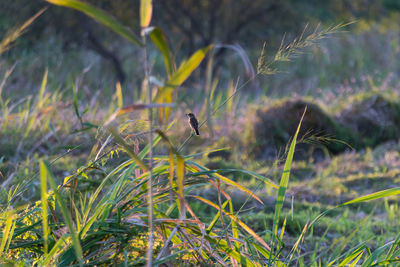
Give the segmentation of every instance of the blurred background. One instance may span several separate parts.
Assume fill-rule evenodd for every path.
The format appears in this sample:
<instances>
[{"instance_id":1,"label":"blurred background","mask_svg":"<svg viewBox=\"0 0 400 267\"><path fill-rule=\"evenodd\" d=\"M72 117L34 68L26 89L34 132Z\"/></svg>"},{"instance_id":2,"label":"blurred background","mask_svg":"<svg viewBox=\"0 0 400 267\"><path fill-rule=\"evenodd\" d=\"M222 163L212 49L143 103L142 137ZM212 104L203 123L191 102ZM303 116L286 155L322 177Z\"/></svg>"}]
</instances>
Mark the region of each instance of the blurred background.
<instances>
[{"instance_id":1,"label":"blurred background","mask_svg":"<svg viewBox=\"0 0 400 267\"><path fill-rule=\"evenodd\" d=\"M246 89L252 93L276 97L295 94L327 97L342 90L352 90L365 89L372 85L395 85L399 69L399 17L400 3L395 0L370 1L366 0L340 0L316 1L311 0L289 1L258 0L252 1L228 0L204 1L175 0L171 1L155 1L154 8L153 25L160 26L167 36L174 54L175 58L186 58L196 50L213 43L234 45L249 57L251 64L255 66L262 47L265 41L267 53L273 55L283 39L288 43L302 33L306 26L310 32L319 25L323 27L332 26L340 23L357 22L344 29L346 33L336 35L322 41L322 46L310 48L296 61L283 67L280 74L261 79L258 83ZM11 50L1 57L2 65L17 63L15 71L25 75L16 75L12 78L15 89L7 92L17 92L21 90L35 90L40 82L45 68L51 69L50 80L62 84L69 84L83 69L88 68L84 82L89 87L95 89L101 87L104 93L111 93L105 88L114 86L116 79L125 83L125 91L133 97L133 92L140 91L141 59L136 48L126 42L91 19L73 10L52 6L32 25L27 33L19 39ZM0 35L3 36L12 27L28 18L47 4L42 1L16 0L0 2ZM240 76L245 79L246 71L238 53L230 49L220 49L216 54L214 60L217 67L213 69L219 80L218 90L223 90L229 80ZM134 29L138 29L138 1L102 0L89 2L113 15L124 24ZM149 55L155 75L162 71L162 59L155 52ZM205 73L200 72L190 81L198 85L190 84L199 90L205 85L201 83Z\"/></svg>"}]
</instances>

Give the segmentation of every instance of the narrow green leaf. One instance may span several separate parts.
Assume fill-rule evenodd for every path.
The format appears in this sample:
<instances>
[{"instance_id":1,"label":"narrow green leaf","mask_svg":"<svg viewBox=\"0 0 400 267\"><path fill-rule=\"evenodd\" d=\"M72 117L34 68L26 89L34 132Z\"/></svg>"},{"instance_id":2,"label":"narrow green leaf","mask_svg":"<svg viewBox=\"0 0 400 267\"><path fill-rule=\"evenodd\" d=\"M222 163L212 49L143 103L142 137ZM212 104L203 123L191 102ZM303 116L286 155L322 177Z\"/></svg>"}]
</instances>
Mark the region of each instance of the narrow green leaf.
<instances>
[{"instance_id":1,"label":"narrow green leaf","mask_svg":"<svg viewBox=\"0 0 400 267\"><path fill-rule=\"evenodd\" d=\"M399 233L393 243L390 249L387 254L385 259L387 260L391 259L393 255L396 248L398 248L400 239L400 233Z\"/></svg>"},{"instance_id":2,"label":"narrow green leaf","mask_svg":"<svg viewBox=\"0 0 400 267\"><path fill-rule=\"evenodd\" d=\"M302 232L298 238L296 242L291 250L291 251L288 263L288 264L286 265L291 266L291 262L295 252L298 250L298 247L302 241L304 237L305 233L306 233L309 226L309 223L307 222L302 231ZM286 218L285 219L286 221Z\"/></svg>"},{"instance_id":3,"label":"narrow green leaf","mask_svg":"<svg viewBox=\"0 0 400 267\"><path fill-rule=\"evenodd\" d=\"M306 109L305 109L298 126L295 134L291 143L286 161L284 167L283 173L281 179L277 197L277 199L275 207L275 211L273 225L273 231L276 236L278 231L279 219L285 197L285 195L289 181L291 166L293 159L295 149L297 140L298 133L299 133L302 121L306 112Z\"/></svg>"},{"instance_id":4,"label":"narrow green leaf","mask_svg":"<svg viewBox=\"0 0 400 267\"><path fill-rule=\"evenodd\" d=\"M171 94L174 89L175 88L182 85L182 84L192 73L200 64L202 62L206 55L214 46L210 45L206 47L197 51L186 61L182 62L180 66L176 72L172 76L164 87L157 94L155 98L154 102L158 102L164 99L167 95Z\"/></svg>"},{"instance_id":5,"label":"narrow green leaf","mask_svg":"<svg viewBox=\"0 0 400 267\"><path fill-rule=\"evenodd\" d=\"M166 68L168 77L171 78L172 74L174 70L174 65L173 60L169 46L166 37L160 28L154 28L149 35L153 43L154 43L161 53L163 57L165 66Z\"/></svg>"},{"instance_id":6,"label":"narrow green leaf","mask_svg":"<svg viewBox=\"0 0 400 267\"><path fill-rule=\"evenodd\" d=\"M48 163L45 161L41 161L41 164L43 164L45 169L48 180L56 198L58 206L60 207L62 215L68 228L72 238L72 243L78 260L81 266L83 266L83 257L82 248L73 222L70 214L60 194L59 194L57 186L54 180L54 177L52 173Z\"/></svg>"},{"instance_id":7,"label":"narrow green leaf","mask_svg":"<svg viewBox=\"0 0 400 267\"><path fill-rule=\"evenodd\" d=\"M235 220L231 220L232 228L232 234L233 238L238 239L239 239L239 232L237 224ZM231 200L228 200L229 204L229 208L230 214L234 216L234 212L233 205ZM240 244L237 242L235 242L235 247L238 252L240 252Z\"/></svg>"},{"instance_id":8,"label":"narrow green leaf","mask_svg":"<svg viewBox=\"0 0 400 267\"><path fill-rule=\"evenodd\" d=\"M38 103L37 108L42 108L43 106L43 98L45 91L47 83L48 75L48 70L47 67L43 77L41 87L40 87Z\"/></svg>"},{"instance_id":9,"label":"narrow green leaf","mask_svg":"<svg viewBox=\"0 0 400 267\"><path fill-rule=\"evenodd\" d=\"M213 45L210 45L206 47L197 51L186 61L182 62L182 63L178 69L173 75L172 77L167 83L168 86L176 87L181 85L191 74L200 64L203 60L208 52L212 49Z\"/></svg>"},{"instance_id":10,"label":"narrow green leaf","mask_svg":"<svg viewBox=\"0 0 400 267\"><path fill-rule=\"evenodd\" d=\"M220 216L220 211L219 209L217 213L214 217L209 226L206 230L207 234L209 234L210 233L217 222ZM225 208L228 203L228 200L224 202L222 206L222 209L226 209Z\"/></svg>"},{"instance_id":11,"label":"narrow green leaf","mask_svg":"<svg viewBox=\"0 0 400 267\"><path fill-rule=\"evenodd\" d=\"M13 232L15 225L14 217L15 215L13 211L9 211L7 217L4 229L3 230L3 234L0 245L0 257L3 253L7 252L7 242L9 245L9 238L11 241L13 233Z\"/></svg>"},{"instance_id":12,"label":"narrow green leaf","mask_svg":"<svg viewBox=\"0 0 400 267\"><path fill-rule=\"evenodd\" d=\"M270 252L263 247L255 243L251 243L252 246L258 251L266 258L268 259L270 256Z\"/></svg>"},{"instance_id":13,"label":"narrow green leaf","mask_svg":"<svg viewBox=\"0 0 400 267\"><path fill-rule=\"evenodd\" d=\"M357 258L348 266L350 267L355 267L363 255L363 252L361 252Z\"/></svg>"},{"instance_id":14,"label":"narrow green leaf","mask_svg":"<svg viewBox=\"0 0 400 267\"><path fill-rule=\"evenodd\" d=\"M361 266L362 267L367 267L371 266L374 262L376 260L382 255L383 255L385 251L391 244L390 242L389 242L378 248L374 250L374 252L367 258L366 258Z\"/></svg>"},{"instance_id":15,"label":"narrow green leaf","mask_svg":"<svg viewBox=\"0 0 400 267\"><path fill-rule=\"evenodd\" d=\"M385 197L392 196L400 194L400 187L396 187L396 188L389 189L380 191L364 196L357 198L339 205L338 207L339 207L351 204L364 202L367 201L373 200Z\"/></svg>"},{"instance_id":16,"label":"narrow green leaf","mask_svg":"<svg viewBox=\"0 0 400 267\"><path fill-rule=\"evenodd\" d=\"M62 6L70 8L75 9L86 14L110 29L132 43L136 45L143 46L143 45L139 40L130 30L120 23L114 18L102 10L92 5L75 0L46 0L46 1L55 5Z\"/></svg>"},{"instance_id":17,"label":"narrow green leaf","mask_svg":"<svg viewBox=\"0 0 400 267\"><path fill-rule=\"evenodd\" d=\"M191 165L192 165L198 170L202 171L202 174L206 174L221 180L220 181L226 184L230 185L243 192L251 196L255 199L262 204L264 204L261 200L261 199L248 189L244 187L236 182L228 178L217 173L215 173L216 171L214 170L209 170L208 168L201 166L195 162L191 161L186 161ZM219 171L223 172L223 170L217 170L218 173Z\"/></svg>"},{"instance_id":18,"label":"narrow green leaf","mask_svg":"<svg viewBox=\"0 0 400 267\"><path fill-rule=\"evenodd\" d=\"M81 116L79 111L78 98L77 93L78 95L77 89L74 85L72 89L73 95L73 99L74 109L75 113L79 120L81 120Z\"/></svg>"},{"instance_id":19,"label":"narrow green leaf","mask_svg":"<svg viewBox=\"0 0 400 267\"><path fill-rule=\"evenodd\" d=\"M356 264L359 259L359 257L361 257L364 252L363 250L359 251L360 250L356 250L344 259L343 258L342 262L337 266L342 267L346 266L353 260L355 261L352 263ZM358 258L358 260L354 260L356 258Z\"/></svg>"},{"instance_id":20,"label":"narrow green leaf","mask_svg":"<svg viewBox=\"0 0 400 267\"><path fill-rule=\"evenodd\" d=\"M81 232L80 233L81 238L83 239L86 235L90 228L96 220L97 219L101 216L106 209L107 207L111 206L111 203L105 203L100 207L96 207L95 211L91 218L86 222Z\"/></svg>"},{"instance_id":21,"label":"narrow green leaf","mask_svg":"<svg viewBox=\"0 0 400 267\"><path fill-rule=\"evenodd\" d=\"M287 218L285 217L282 228L281 229L281 233L280 238L282 241L285 231L286 224L287 222Z\"/></svg>"},{"instance_id":22,"label":"narrow green leaf","mask_svg":"<svg viewBox=\"0 0 400 267\"><path fill-rule=\"evenodd\" d=\"M233 172L237 172L247 174L252 176L258 179L263 181L266 185L267 184L272 187L276 189L279 189L279 186L277 185L271 180L263 176L251 171L246 170L234 169L222 169L220 170L216 170L216 172L220 173Z\"/></svg>"},{"instance_id":23,"label":"narrow green leaf","mask_svg":"<svg viewBox=\"0 0 400 267\"><path fill-rule=\"evenodd\" d=\"M56 255L60 253L61 253L62 249L63 246L66 242L63 237L61 237L52 248L43 261L40 266L49 266L50 262L53 258Z\"/></svg>"},{"instance_id":24,"label":"narrow green leaf","mask_svg":"<svg viewBox=\"0 0 400 267\"><path fill-rule=\"evenodd\" d=\"M121 109L123 108L123 96L122 91L121 84L122 83L118 82L116 84L116 91L115 93L117 97L117 100L118 108Z\"/></svg>"},{"instance_id":25,"label":"narrow green leaf","mask_svg":"<svg viewBox=\"0 0 400 267\"><path fill-rule=\"evenodd\" d=\"M48 238L49 234L48 227L48 212L47 191L47 173L46 168L44 164L41 160L40 164L40 168L41 188L41 194L42 214L43 235L44 241L44 254L46 258L48 251Z\"/></svg>"},{"instance_id":26,"label":"narrow green leaf","mask_svg":"<svg viewBox=\"0 0 400 267\"><path fill-rule=\"evenodd\" d=\"M256 200L262 204L264 204L260 198L248 189L245 187L226 177L219 174L214 174L215 176L221 180L221 182L234 186L237 189L251 196Z\"/></svg>"}]
</instances>

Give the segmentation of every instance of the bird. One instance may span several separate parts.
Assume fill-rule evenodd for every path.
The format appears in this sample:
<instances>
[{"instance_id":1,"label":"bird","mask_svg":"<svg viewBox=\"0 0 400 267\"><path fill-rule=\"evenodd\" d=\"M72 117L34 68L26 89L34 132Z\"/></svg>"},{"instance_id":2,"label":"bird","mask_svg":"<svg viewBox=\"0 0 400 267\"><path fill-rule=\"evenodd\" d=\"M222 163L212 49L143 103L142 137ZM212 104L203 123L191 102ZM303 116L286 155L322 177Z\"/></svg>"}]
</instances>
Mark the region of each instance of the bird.
<instances>
[{"instance_id":1,"label":"bird","mask_svg":"<svg viewBox=\"0 0 400 267\"><path fill-rule=\"evenodd\" d=\"M190 113L186 114L188 118L188 122L191 128L195 131L196 135L201 135L199 134L198 125L198 121L193 113Z\"/></svg>"}]
</instances>

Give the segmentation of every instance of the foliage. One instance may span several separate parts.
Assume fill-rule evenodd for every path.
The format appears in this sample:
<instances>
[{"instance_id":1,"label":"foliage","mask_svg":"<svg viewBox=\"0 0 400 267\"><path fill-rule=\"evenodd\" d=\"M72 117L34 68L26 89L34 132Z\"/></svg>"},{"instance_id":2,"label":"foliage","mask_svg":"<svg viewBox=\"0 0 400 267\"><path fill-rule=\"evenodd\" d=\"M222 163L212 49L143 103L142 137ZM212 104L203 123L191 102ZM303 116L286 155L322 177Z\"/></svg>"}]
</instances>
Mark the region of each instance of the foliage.
<instances>
[{"instance_id":1,"label":"foliage","mask_svg":"<svg viewBox=\"0 0 400 267\"><path fill-rule=\"evenodd\" d=\"M172 115L179 112L171 109L183 90L178 89L194 72L210 52L216 52L219 46L207 44L177 65L166 35L161 29L151 27L152 1L141 1L140 28L127 31L123 25L100 9L76 0L47 0L53 3L74 8L87 14L143 50L144 79L146 104L136 103L124 107L121 84L117 84L112 103L99 109L83 108L79 96L80 80L73 85L70 109L76 117L75 129L65 121L58 122L59 132L71 132L66 135L80 134L91 140L91 132L96 131L95 145L78 151L86 156L84 164L71 173L57 172L56 162L77 150L72 149L51 161L34 156L32 162L40 168L37 173L23 172L25 182L9 186L3 183L5 197L0 214L0 260L5 263L25 265L62 266L91 264L96 265L152 265L171 264L204 265L289 266L293 264L314 266L329 265L349 266L388 265L398 261L400 235L377 246L369 246L365 240L355 246L356 233L369 224L372 216L365 216L352 234L343 233L350 228L339 229L352 221L346 215L335 233L342 233L327 250L323 251L329 225L321 235L314 236L319 222L327 223L326 216L335 212L351 212L351 208L367 201L396 196L400 193L399 187L375 192L367 192L362 196L325 206L317 211L311 207L311 216L301 216L299 222L294 222L286 210L287 199L293 194L288 185L293 183L292 174L298 166L293 160L302 123L307 113L305 108L295 130L283 166L276 164L280 179L270 178L249 170L225 169L209 169L197 157L220 149L186 155L183 149L193 137L192 133L178 148L174 144L171 128L177 125L177 121L171 122ZM48 133L60 139L51 121L57 112L43 118L43 109L55 107L62 95L46 92L50 71L45 71L38 95L24 106L16 104L17 112L12 112L9 99L1 99L3 135L13 130L19 136L21 147L28 141L34 142L34 132ZM227 94L214 97L215 83L209 79L207 118L200 126L210 119L249 83L262 74L268 74L269 59L262 54L258 74L243 83L232 86ZM270 62L286 61L338 28L334 27L302 37L279 49ZM151 40L163 57L166 75L165 79L152 77L149 65L147 40ZM266 208L264 225L255 229L244 220L246 204ZM29 203L34 197L24 200L23 195L36 186L40 187L40 199L34 204ZM238 173L245 174L253 179L253 185L240 183L224 173L234 176ZM268 201L258 190L260 186L264 187L263 192L272 196L274 203L270 207ZM157 112L160 127L154 127L153 109ZM385 208L393 214L397 207L386 202ZM97 123L92 123L98 110L104 113ZM202 191L212 189L213 197L206 197ZM239 207L235 205L238 194L244 198ZM5 74L3 87L10 73ZM149 141L144 141L142 135L147 135ZM10 158L18 161L18 155ZM304 246L310 251L303 253ZM135 37L140 31L141 39ZM144 126L135 126L143 121Z\"/></svg>"}]
</instances>

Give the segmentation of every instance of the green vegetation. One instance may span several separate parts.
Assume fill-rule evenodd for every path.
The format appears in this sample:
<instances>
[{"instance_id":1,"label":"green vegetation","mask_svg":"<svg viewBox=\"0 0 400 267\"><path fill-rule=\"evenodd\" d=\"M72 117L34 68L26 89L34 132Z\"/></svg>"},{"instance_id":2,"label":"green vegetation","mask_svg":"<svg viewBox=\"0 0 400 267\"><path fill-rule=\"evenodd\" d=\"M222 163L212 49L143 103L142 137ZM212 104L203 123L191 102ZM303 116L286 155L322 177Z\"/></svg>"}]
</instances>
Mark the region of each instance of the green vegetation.
<instances>
[{"instance_id":1,"label":"green vegetation","mask_svg":"<svg viewBox=\"0 0 400 267\"><path fill-rule=\"evenodd\" d=\"M347 3L352 14L365 16L357 23L338 23L333 26L307 26L294 38L299 26L294 20L287 24L277 17L268 35L279 38L273 31L296 26L280 44L275 39L271 46L257 47L247 46L249 53L238 45L227 44L234 39L214 18L215 33L201 34L210 24L197 21L193 14L214 8L216 14L228 6L234 11L243 7L246 1L216 1L213 5L205 1L194 7L174 2L177 13L185 11L192 26L191 32L185 34L186 24L180 29L185 37L181 44L171 40L179 25L156 12L163 8L167 13L171 12L163 2L142 0L135 10L122 2L63 0L45 0L50 6L12 29L9 24L14 18L0 24L10 28L0 44L2 80L0 84L1 125L0 142L0 264L14 266L193 266L396 266L400 260L400 227L396 220L399 214L400 136L400 102L389 66L398 67L391 57L398 54L398 39L390 37L387 21L375 10L398 15L398 6L392 0L372 5L368 11L354 3ZM78 16L98 54L76 45L74 50L63 47L64 37L54 34L19 43L15 53L12 48L25 32L43 17L45 21L58 13L64 14L54 21L56 27L67 27ZM305 12L296 19L303 21L307 14L318 11L312 19L350 17L342 6L330 1L312 7L304 1L283 1L275 6L269 1L254 1L249 10L271 11L276 16L286 8L289 13L302 6ZM362 42L370 37L376 42L392 38L391 49L386 49L382 72L373 73L379 61ZM104 29L112 31L104 34L104 42L114 43L124 57L123 63L93 37ZM198 115L200 126L200 137L191 133L184 116L189 110ZM256 27L248 32L237 31L242 37L251 38L260 29ZM91 27L88 17L99 23L99 29ZM257 19L256 13L250 12L243 17ZM215 39L218 34L224 37L221 44ZM123 18L137 21L123 24ZM23 1L18 0L12 6L19 7ZM25 6L30 12L34 5L30 3ZM106 65L102 57L112 60ZM301 84L299 89L286 93Z\"/></svg>"}]
</instances>

